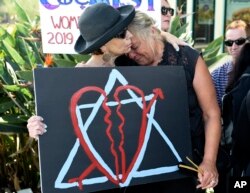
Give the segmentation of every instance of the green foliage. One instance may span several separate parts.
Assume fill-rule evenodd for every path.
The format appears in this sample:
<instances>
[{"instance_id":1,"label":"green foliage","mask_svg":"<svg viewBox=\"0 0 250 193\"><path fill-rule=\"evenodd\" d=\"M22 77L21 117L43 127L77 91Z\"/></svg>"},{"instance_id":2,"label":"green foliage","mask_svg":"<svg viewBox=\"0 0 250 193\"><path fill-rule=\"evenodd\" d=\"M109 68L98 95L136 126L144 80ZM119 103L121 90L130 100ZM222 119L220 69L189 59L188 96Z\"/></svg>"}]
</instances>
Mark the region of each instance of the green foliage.
<instances>
[{"instance_id":1,"label":"green foliage","mask_svg":"<svg viewBox=\"0 0 250 193\"><path fill-rule=\"evenodd\" d=\"M215 63L221 59L228 54L223 53L219 54L223 40L224 39L222 35L221 37L218 38L209 43L206 48L203 49L205 50L202 50L204 60L206 61L207 66L210 66Z\"/></svg>"},{"instance_id":2,"label":"green foliage","mask_svg":"<svg viewBox=\"0 0 250 193\"><path fill-rule=\"evenodd\" d=\"M11 192L15 192L18 190L29 187L32 188L33 192L36 193L40 192L39 187L39 169L37 153L36 154L37 149L36 144L38 143L33 143L32 139L27 139L26 135L15 133L17 134L11 133L13 134L7 133L9 134L1 134L0 137L0 188L1 186L0 192ZM5 188L5 191L4 190L1 188Z\"/></svg>"},{"instance_id":3,"label":"green foliage","mask_svg":"<svg viewBox=\"0 0 250 193\"><path fill-rule=\"evenodd\" d=\"M205 61L208 67L215 63L225 56L227 54L223 53L220 53L221 48L223 44L223 36L222 36L218 38L209 43L202 51L202 54ZM195 44L194 43L193 39L191 37L186 31L186 29L188 25L188 23L182 24L179 16L176 16L173 20L171 24L170 33L178 37L179 37L191 45Z\"/></svg>"},{"instance_id":4,"label":"green foliage","mask_svg":"<svg viewBox=\"0 0 250 193\"><path fill-rule=\"evenodd\" d=\"M27 118L35 114L34 103L34 97L32 85L32 70L38 66L61 67L74 67L77 62L88 59L88 56L59 54L51 55L46 55L41 52L42 48L41 47L40 18L36 17L32 21L21 6L16 1L15 3L16 23L7 25L3 27L0 27L0 71L1 97L4 97L13 103L7 103L13 105L6 112L2 112L1 116L8 114L15 114L17 118L22 115L24 117L23 125L26 125ZM46 61L46 57L50 57L49 62ZM5 103L0 104L4 108ZM1 127L2 122L0 120L0 129Z\"/></svg>"},{"instance_id":5,"label":"green foliage","mask_svg":"<svg viewBox=\"0 0 250 193\"><path fill-rule=\"evenodd\" d=\"M0 187L12 192L25 188L31 187L35 192L39 192L39 171L37 149L37 143L33 143L33 140L29 139L26 126L28 117L34 114L34 98L32 88L28 78L32 72L32 69L36 67L38 63L43 63L43 55L38 52L41 43L24 39L27 38L33 39L38 38L34 32L39 23L35 23L32 26L29 18L20 6L19 4L15 3L17 17L20 22L15 24L1 25L0 30Z\"/></svg>"},{"instance_id":6,"label":"green foliage","mask_svg":"<svg viewBox=\"0 0 250 193\"><path fill-rule=\"evenodd\" d=\"M181 38L182 39L190 45L193 45L194 43L193 39L192 38L187 32L186 30L187 30L188 23L182 24L181 19L179 16L174 17L171 23L170 30L169 32L177 37Z\"/></svg>"},{"instance_id":7,"label":"green foliage","mask_svg":"<svg viewBox=\"0 0 250 193\"><path fill-rule=\"evenodd\" d=\"M12 2L15 6L15 23L0 25L0 192L8 190L8 192L15 192L21 189L28 188L32 188L33 193L40 192L38 155L37 150L37 143L30 139L27 132L27 119L31 116L35 114L35 105L32 81L33 80L32 69L39 67L74 67L76 63L87 60L90 56L75 55L57 54L51 55L42 53L41 43L40 20L38 16L29 17L27 13L17 1ZM6 188L3 191L1 188Z\"/></svg>"}]
</instances>

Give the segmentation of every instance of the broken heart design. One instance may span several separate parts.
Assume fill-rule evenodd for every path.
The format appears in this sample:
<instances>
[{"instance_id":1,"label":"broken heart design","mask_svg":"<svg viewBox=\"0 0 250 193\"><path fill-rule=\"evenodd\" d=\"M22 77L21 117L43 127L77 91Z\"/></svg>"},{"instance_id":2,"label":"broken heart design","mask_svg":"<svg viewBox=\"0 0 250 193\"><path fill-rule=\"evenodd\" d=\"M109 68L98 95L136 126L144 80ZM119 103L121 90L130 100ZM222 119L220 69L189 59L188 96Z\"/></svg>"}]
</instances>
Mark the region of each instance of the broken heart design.
<instances>
[{"instance_id":1,"label":"broken heart design","mask_svg":"<svg viewBox=\"0 0 250 193\"><path fill-rule=\"evenodd\" d=\"M69 181L70 183L77 182L81 190L83 188L82 181L95 169L97 169L113 183L117 185L122 183L126 183L129 175L133 169L143 146L144 142L147 125L147 116L152 106L158 97L162 99L164 98L163 93L161 89L157 88L153 90L154 95L151 99L148 104L146 103L145 96L143 91L137 87L132 85L124 85L117 87L114 93L114 98L118 104L115 112L118 116L120 118L121 122L118 127L119 132L121 136L121 139L118 146L119 152L114 148L114 144L115 140L111 134L111 130L114 129L110 117L113 112L107 104L108 98L106 93L101 87L91 86L85 87L79 90L72 96L71 100L70 109L72 122L74 129L76 135L80 142L81 146L90 160L91 160L91 164L85 169L79 177L70 179ZM106 134L110 142L110 150L113 156L114 161L115 165L115 172L110 169L109 163L106 163L99 153L94 147L92 142L94 140L90 139L87 133L87 128L84 132L80 127L79 124L77 107L79 99L88 92L97 92L101 94L102 100L102 107L106 113L104 120L107 125L106 130ZM122 107L121 100L118 95L123 91L132 90L138 94L142 104L142 114L141 125L139 131L139 135L136 150L134 154L130 163L127 163L126 156L126 152L123 147L125 140L124 131L125 119L124 115L120 111ZM121 163L118 161L121 160Z\"/></svg>"}]
</instances>

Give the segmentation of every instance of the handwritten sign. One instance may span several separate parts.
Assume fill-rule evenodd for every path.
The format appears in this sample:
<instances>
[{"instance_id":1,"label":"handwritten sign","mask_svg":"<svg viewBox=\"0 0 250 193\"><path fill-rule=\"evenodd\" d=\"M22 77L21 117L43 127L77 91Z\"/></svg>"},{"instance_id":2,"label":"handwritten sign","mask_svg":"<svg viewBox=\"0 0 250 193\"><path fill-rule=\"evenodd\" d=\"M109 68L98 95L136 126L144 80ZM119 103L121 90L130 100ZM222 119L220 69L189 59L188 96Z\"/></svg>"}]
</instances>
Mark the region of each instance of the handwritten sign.
<instances>
[{"instance_id":1,"label":"handwritten sign","mask_svg":"<svg viewBox=\"0 0 250 193\"><path fill-rule=\"evenodd\" d=\"M178 170L178 163L191 155L191 149L189 125L186 84L184 71L182 67L161 66L160 67L79 68L67 69L56 68L48 69L38 69L34 71L37 114L42 116L48 127L48 132L39 138L40 165L42 193L84 193L117 188L129 187L126 192L133 189L133 185L176 179L184 177Z\"/></svg>"},{"instance_id":2,"label":"handwritten sign","mask_svg":"<svg viewBox=\"0 0 250 193\"><path fill-rule=\"evenodd\" d=\"M88 7L96 3L103 2L113 6L114 7L119 7L123 5L132 5L139 10L144 11L156 20L159 25L160 23L160 10L161 2L158 0L95 0L81 0L83 1L75 0L40 0L40 7L41 27L42 37L43 53L60 53L71 54L75 53L74 48L75 42L79 36L78 24L78 20L83 11Z\"/></svg>"}]
</instances>

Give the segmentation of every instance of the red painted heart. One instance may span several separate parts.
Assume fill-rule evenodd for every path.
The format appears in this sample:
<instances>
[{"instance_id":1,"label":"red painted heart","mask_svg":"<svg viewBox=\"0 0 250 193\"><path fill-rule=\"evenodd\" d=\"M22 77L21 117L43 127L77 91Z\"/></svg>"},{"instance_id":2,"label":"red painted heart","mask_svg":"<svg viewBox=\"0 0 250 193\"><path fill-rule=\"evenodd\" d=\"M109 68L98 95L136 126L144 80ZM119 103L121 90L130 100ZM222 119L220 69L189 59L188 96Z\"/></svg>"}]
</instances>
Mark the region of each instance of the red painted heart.
<instances>
[{"instance_id":1,"label":"red painted heart","mask_svg":"<svg viewBox=\"0 0 250 193\"><path fill-rule=\"evenodd\" d=\"M115 140L111 134L112 123L109 118L112 112L107 103L108 100L106 92L102 89L98 87L94 86L85 87L81 89L74 93L71 99L70 107L71 117L75 133L79 140L82 147L91 161L92 163L88 168L83 171L81 175L77 178L70 179L69 182L73 182L77 181L81 190L82 188L82 180L84 179L96 168L113 183L117 185L120 183L125 183L137 160L142 148L144 142L147 124L147 115L156 99L159 97L163 99L163 95L162 90L158 88L154 89L154 96L147 105L143 91L137 87L130 85L121 85L115 90L114 97L118 104L116 110L116 112L121 121L118 127L119 131L121 135L121 139L119 145L119 149L121 156L121 170L120 168L118 152L115 150L114 145ZM77 113L77 105L80 98L87 92L92 92L99 92L103 98L102 101L102 106L106 113L104 120L107 124L106 132L107 136L111 143L110 149L115 161L115 173L109 169L107 169L108 164L105 162L94 148L91 142L91 139L88 138L87 130L86 128L86 133L82 133L82 131L79 125ZM142 103L142 117L137 146L134 154L131 161L127 167L126 158L126 153L123 147L125 141L123 128L125 123L125 119L123 115L120 111L122 106L119 97L120 92L126 90L132 90L140 95Z\"/></svg>"}]
</instances>

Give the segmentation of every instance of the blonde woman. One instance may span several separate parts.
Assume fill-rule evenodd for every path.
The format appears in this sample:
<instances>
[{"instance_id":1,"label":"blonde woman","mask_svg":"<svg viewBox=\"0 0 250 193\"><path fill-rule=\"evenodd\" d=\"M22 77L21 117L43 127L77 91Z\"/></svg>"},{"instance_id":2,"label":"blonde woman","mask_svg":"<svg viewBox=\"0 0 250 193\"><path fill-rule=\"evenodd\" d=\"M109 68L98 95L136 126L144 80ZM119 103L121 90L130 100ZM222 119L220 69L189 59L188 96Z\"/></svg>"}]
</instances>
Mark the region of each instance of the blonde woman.
<instances>
[{"instance_id":1,"label":"blonde woman","mask_svg":"<svg viewBox=\"0 0 250 193\"><path fill-rule=\"evenodd\" d=\"M160 193L175 193L177 192L194 193L196 188L206 189L215 187L218 183L218 172L216 166L217 153L220 140L221 129L220 116L220 111L216 99L215 91L210 74L204 61L198 52L188 46L180 47L180 51L176 52L172 45L163 40L158 31L154 27L154 23L152 19L142 12L136 12L135 17L128 28L133 35L132 40L132 45L131 50L128 55L131 61L135 61L139 66L155 66L155 67L164 65L179 66L183 66L185 73L185 77L187 81L190 128L191 139L193 151L193 159L199 166L200 171L197 177L197 181L195 184L195 179L190 176L186 176L186 178L175 180L149 184L145 186L138 187L137 192L151 193L155 192Z\"/></svg>"},{"instance_id":2,"label":"blonde woman","mask_svg":"<svg viewBox=\"0 0 250 193\"><path fill-rule=\"evenodd\" d=\"M168 1L169 0L161 0L161 29L162 31L166 31L167 32L169 30L170 26L171 19L174 14L174 9L172 8L171 7Z\"/></svg>"}]
</instances>

